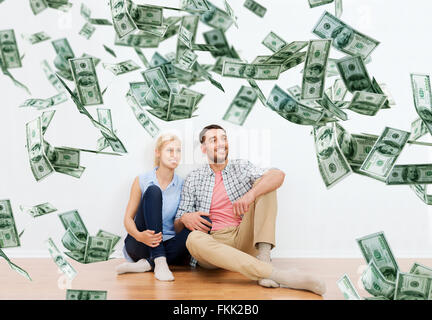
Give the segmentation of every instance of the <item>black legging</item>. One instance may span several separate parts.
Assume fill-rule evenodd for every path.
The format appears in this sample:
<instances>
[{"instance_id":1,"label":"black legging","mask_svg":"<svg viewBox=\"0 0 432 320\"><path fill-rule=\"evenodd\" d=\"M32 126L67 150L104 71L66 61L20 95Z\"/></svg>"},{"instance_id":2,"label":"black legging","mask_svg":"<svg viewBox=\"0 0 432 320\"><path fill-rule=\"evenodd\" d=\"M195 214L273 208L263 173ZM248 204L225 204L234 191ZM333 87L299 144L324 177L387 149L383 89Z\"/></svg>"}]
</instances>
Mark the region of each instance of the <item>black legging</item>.
<instances>
[{"instance_id":1,"label":"black legging","mask_svg":"<svg viewBox=\"0 0 432 320\"><path fill-rule=\"evenodd\" d=\"M189 254L186 245L186 240L190 232L185 226L183 230L168 240L162 242L156 247L150 247L143 243L138 241L129 234L125 239L125 244L126 250L129 255L135 262L141 259L146 259L154 269L154 259L161 256L165 256L168 264L180 264ZM134 220L137 228L139 232L149 229L154 230L155 234L162 231L162 191L157 185L149 185L144 193Z\"/></svg>"}]
</instances>

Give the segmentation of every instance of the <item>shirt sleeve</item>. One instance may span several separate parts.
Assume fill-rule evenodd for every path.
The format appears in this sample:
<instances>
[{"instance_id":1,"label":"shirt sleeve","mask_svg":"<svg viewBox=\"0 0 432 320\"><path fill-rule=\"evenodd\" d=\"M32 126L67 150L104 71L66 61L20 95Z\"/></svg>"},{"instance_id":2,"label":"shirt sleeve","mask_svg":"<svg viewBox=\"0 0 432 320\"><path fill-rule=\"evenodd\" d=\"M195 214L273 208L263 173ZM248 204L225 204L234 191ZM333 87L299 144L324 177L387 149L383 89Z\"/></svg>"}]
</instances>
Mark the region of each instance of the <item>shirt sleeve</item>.
<instances>
[{"instance_id":1,"label":"shirt sleeve","mask_svg":"<svg viewBox=\"0 0 432 320\"><path fill-rule=\"evenodd\" d=\"M180 203L176 214L175 219L179 219L184 213L189 212L195 212L196 210L194 189L192 183L193 180L191 176L187 176L185 179L182 187Z\"/></svg>"},{"instance_id":2,"label":"shirt sleeve","mask_svg":"<svg viewBox=\"0 0 432 320\"><path fill-rule=\"evenodd\" d=\"M254 165L251 161L247 160L246 161L242 169L243 170L250 181L251 184L254 184L257 179L261 177L264 173L271 169L281 170L279 168L275 167L268 167L264 168Z\"/></svg>"}]
</instances>

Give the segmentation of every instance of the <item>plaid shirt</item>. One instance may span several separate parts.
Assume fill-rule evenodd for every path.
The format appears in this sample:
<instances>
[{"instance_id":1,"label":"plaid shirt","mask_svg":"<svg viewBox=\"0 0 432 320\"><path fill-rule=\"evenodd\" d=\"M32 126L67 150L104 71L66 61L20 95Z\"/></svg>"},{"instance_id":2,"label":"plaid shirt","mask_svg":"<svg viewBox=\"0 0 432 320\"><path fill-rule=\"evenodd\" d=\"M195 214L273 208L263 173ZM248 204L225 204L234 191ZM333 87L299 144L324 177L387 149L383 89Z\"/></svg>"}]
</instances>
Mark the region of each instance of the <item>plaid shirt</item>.
<instances>
[{"instance_id":1,"label":"plaid shirt","mask_svg":"<svg viewBox=\"0 0 432 320\"><path fill-rule=\"evenodd\" d=\"M203 211L209 213L212 199L212 195L215 182L215 174L208 163L189 173L184 180L179 207L175 219L179 219L184 213L189 212ZM222 171L222 178L229 198L232 203L241 197L251 189L255 181L263 175L268 169L279 169L274 167L268 168L261 168L254 165L249 160L241 159L228 159L228 163ZM196 268L197 260L191 256L190 266Z\"/></svg>"}]
</instances>

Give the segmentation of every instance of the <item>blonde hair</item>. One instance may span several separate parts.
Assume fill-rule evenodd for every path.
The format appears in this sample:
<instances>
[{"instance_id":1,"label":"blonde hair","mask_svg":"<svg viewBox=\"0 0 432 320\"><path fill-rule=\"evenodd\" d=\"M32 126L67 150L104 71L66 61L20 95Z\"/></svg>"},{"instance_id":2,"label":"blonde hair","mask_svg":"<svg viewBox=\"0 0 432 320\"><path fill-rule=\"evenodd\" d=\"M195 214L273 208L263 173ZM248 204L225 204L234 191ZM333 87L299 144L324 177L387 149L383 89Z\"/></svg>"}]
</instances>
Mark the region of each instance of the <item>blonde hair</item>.
<instances>
[{"instance_id":1,"label":"blonde hair","mask_svg":"<svg viewBox=\"0 0 432 320\"><path fill-rule=\"evenodd\" d=\"M161 150L165 144L173 141L177 141L181 143L181 142L178 136L174 134L170 133L163 133L157 138L155 146L155 150L159 150L157 151L161 152ZM160 157L158 157L155 151L154 158L154 165L155 167L160 165Z\"/></svg>"}]
</instances>

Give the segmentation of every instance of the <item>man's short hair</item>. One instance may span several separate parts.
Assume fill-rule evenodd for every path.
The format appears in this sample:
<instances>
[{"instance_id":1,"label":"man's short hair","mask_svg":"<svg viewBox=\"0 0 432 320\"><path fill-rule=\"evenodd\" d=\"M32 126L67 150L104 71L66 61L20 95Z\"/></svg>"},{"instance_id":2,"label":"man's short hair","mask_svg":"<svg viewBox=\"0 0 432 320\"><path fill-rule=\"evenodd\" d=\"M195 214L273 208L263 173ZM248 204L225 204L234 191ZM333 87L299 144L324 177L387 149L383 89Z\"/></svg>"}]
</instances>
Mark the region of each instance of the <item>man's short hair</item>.
<instances>
[{"instance_id":1,"label":"man's short hair","mask_svg":"<svg viewBox=\"0 0 432 320\"><path fill-rule=\"evenodd\" d=\"M220 126L216 124L212 124L207 126L202 129L199 135L199 140L201 144L205 142L205 134L208 130L213 129L221 129L225 132L226 132L225 129Z\"/></svg>"}]
</instances>

